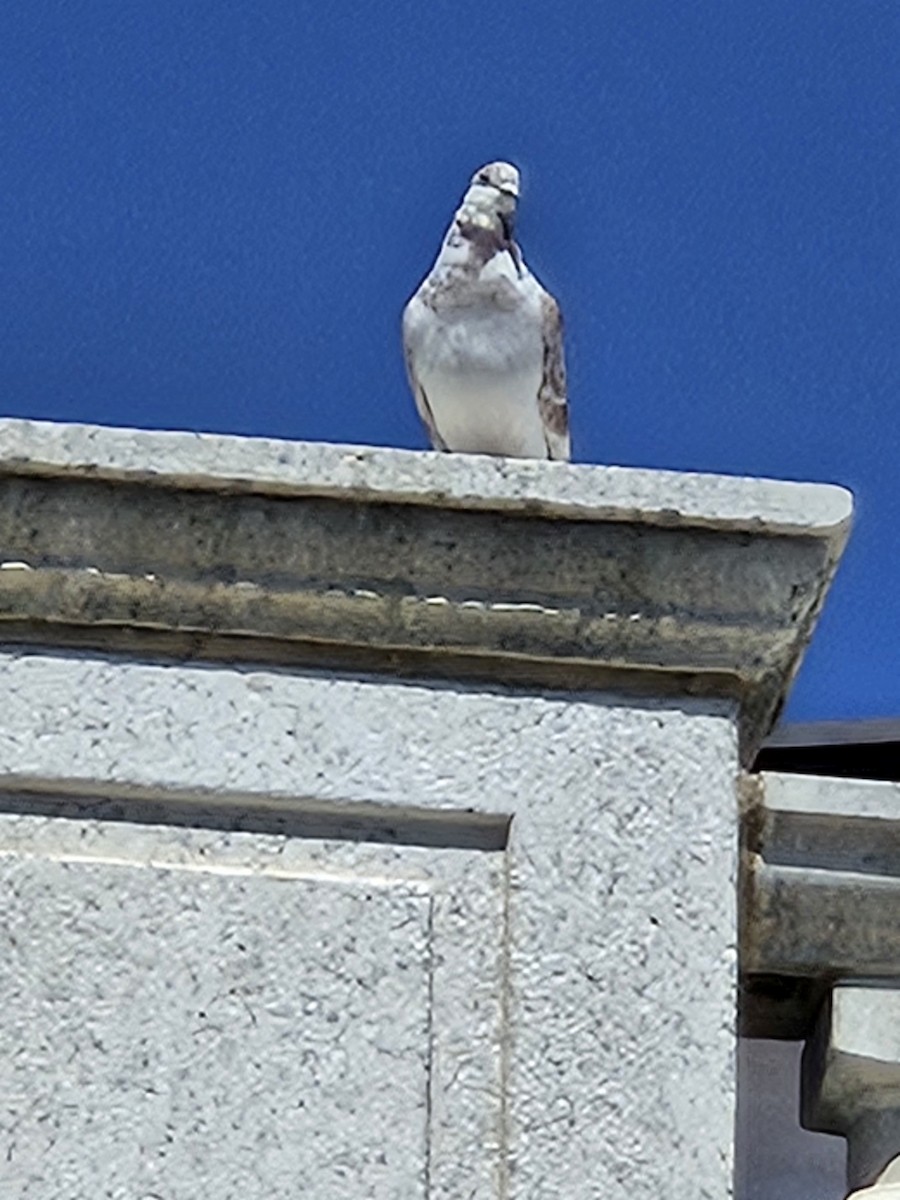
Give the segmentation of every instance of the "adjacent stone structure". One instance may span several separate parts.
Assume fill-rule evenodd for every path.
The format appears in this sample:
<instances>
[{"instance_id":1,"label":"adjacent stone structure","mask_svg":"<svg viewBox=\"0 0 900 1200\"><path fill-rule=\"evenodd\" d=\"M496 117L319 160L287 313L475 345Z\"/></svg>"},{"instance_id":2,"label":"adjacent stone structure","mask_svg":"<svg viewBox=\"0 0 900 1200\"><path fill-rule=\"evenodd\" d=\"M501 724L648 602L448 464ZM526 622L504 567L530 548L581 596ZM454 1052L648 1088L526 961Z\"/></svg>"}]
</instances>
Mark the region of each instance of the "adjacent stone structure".
<instances>
[{"instance_id":1,"label":"adjacent stone structure","mask_svg":"<svg viewBox=\"0 0 900 1200\"><path fill-rule=\"evenodd\" d=\"M900 951L900 785L891 782L769 774L745 780L741 904L742 1025L753 1036L806 1040L802 1077L802 1117L805 1128L847 1138L847 1181L858 1200L896 1200L900 1179ZM789 1086L794 1106L801 1082L800 1072ZM766 1162L768 1146L758 1147L760 1161Z\"/></svg>"}]
</instances>

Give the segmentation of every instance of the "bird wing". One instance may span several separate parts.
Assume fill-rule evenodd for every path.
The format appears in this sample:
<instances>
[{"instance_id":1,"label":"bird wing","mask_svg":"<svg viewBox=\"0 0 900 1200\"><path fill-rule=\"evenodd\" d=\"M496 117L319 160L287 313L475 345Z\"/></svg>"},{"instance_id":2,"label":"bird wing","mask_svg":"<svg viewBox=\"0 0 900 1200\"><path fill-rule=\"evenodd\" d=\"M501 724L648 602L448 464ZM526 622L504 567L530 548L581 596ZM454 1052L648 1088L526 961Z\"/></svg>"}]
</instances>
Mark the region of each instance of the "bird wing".
<instances>
[{"instance_id":1,"label":"bird wing","mask_svg":"<svg viewBox=\"0 0 900 1200\"><path fill-rule=\"evenodd\" d=\"M411 348L410 327L415 319L414 307L422 302L415 295L407 305L403 314L403 342L405 366L410 387L418 413L426 429L430 441L434 449L446 452L448 447L438 430L428 398L415 370L414 356Z\"/></svg>"},{"instance_id":2,"label":"bird wing","mask_svg":"<svg viewBox=\"0 0 900 1200\"><path fill-rule=\"evenodd\" d=\"M566 376L563 346L563 331L561 311L557 302L549 293L543 292L541 299L542 333L543 339L543 373L538 395L538 403L549 459L568 461L571 456L571 447L566 390Z\"/></svg>"}]
</instances>

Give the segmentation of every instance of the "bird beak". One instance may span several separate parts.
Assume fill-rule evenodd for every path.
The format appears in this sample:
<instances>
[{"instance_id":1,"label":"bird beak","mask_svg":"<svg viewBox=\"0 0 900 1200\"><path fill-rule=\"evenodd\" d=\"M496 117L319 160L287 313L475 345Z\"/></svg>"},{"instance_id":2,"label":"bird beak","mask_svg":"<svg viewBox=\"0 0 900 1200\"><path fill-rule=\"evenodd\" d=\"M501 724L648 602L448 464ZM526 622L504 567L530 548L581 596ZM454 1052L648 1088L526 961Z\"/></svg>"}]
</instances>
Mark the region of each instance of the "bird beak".
<instances>
[{"instance_id":1,"label":"bird beak","mask_svg":"<svg viewBox=\"0 0 900 1200\"><path fill-rule=\"evenodd\" d=\"M500 214L500 218L503 230L506 245L505 246L512 258L519 278L522 278L521 262L517 245L513 239L514 221L514 213Z\"/></svg>"}]
</instances>

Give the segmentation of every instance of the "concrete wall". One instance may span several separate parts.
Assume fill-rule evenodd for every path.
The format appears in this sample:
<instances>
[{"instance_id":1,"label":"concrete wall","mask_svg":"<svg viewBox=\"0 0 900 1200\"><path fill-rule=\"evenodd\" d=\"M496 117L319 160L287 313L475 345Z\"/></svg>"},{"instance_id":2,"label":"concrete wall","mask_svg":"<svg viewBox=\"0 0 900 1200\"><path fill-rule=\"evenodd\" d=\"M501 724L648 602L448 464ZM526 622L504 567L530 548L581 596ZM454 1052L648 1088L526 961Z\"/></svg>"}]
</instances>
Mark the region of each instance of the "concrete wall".
<instances>
[{"instance_id":1,"label":"concrete wall","mask_svg":"<svg viewBox=\"0 0 900 1200\"><path fill-rule=\"evenodd\" d=\"M322 675L130 663L91 657L20 653L0 657L8 720L0 738L8 795L1 837L19 965L7 978L8 1010L30 1016L2 1027L5 1088L31 1102L7 1130L6 1177L36 1198L116 1183L127 1190L150 1176L162 1194L194 1195L208 1177L210 1156L235 1195L293 1196L302 1178L315 1196L589 1196L599 1189L621 1195L691 1197L728 1191L733 1115L734 900L736 735L728 707L502 693ZM169 824L290 825L294 837L134 827L164 811Z\"/></svg>"}]
</instances>

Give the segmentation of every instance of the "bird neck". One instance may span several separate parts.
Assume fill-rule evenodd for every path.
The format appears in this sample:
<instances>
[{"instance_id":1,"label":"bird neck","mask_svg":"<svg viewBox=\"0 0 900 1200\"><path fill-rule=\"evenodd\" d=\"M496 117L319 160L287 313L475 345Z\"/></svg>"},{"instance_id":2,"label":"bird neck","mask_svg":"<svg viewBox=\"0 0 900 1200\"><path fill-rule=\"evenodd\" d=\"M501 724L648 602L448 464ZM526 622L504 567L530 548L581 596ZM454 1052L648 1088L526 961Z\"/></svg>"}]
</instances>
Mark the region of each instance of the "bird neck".
<instances>
[{"instance_id":1,"label":"bird neck","mask_svg":"<svg viewBox=\"0 0 900 1200\"><path fill-rule=\"evenodd\" d=\"M488 245L476 238L462 235L455 223L449 229L432 269L432 277L446 283L465 284L475 287L482 284L492 286L502 279L514 284L528 273L515 242L508 247L501 247L495 244Z\"/></svg>"}]
</instances>

